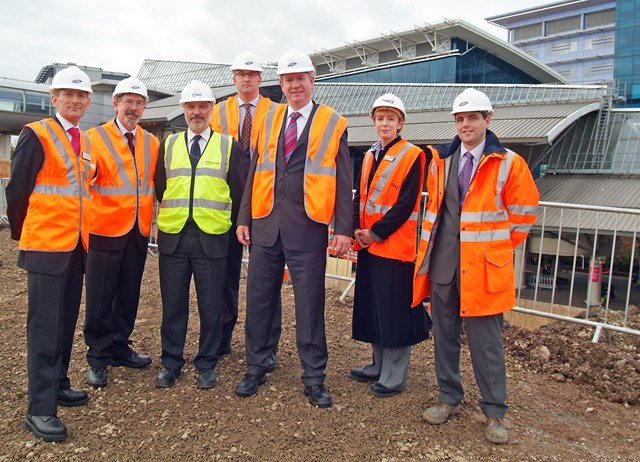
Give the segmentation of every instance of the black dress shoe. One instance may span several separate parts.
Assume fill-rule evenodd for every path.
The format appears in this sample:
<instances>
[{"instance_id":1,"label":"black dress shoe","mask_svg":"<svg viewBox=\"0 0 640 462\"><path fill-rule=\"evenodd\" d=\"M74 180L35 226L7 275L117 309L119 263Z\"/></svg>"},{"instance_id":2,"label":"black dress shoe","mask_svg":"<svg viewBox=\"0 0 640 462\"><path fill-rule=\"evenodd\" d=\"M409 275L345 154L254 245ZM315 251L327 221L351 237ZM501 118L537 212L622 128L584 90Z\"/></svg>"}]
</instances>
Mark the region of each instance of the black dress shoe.
<instances>
[{"instance_id":1,"label":"black dress shoe","mask_svg":"<svg viewBox=\"0 0 640 462\"><path fill-rule=\"evenodd\" d=\"M89 399L88 394L84 390L72 388L68 388L70 389L59 390L57 400L57 404L64 407L70 407L81 406L87 403Z\"/></svg>"},{"instance_id":2,"label":"black dress shoe","mask_svg":"<svg viewBox=\"0 0 640 462\"><path fill-rule=\"evenodd\" d=\"M332 401L330 393L326 389L323 385L314 385L312 386L306 386L304 390L304 394L309 397L309 401L312 405L317 406L320 408L327 408L332 406Z\"/></svg>"},{"instance_id":3,"label":"black dress shoe","mask_svg":"<svg viewBox=\"0 0 640 462\"><path fill-rule=\"evenodd\" d=\"M107 386L108 381L108 373L106 368L96 368L90 367L87 374L87 383L93 387L98 388Z\"/></svg>"},{"instance_id":4,"label":"black dress shoe","mask_svg":"<svg viewBox=\"0 0 640 462\"><path fill-rule=\"evenodd\" d=\"M231 354L232 350L232 349L231 345L224 345L226 346L221 346L217 353L217 356L218 358Z\"/></svg>"},{"instance_id":5,"label":"black dress shoe","mask_svg":"<svg viewBox=\"0 0 640 462\"><path fill-rule=\"evenodd\" d=\"M167 368L163 368L158 374L156 378L155 384L156 388L169 388L175 385L176 382L180 375L180 372Z\"/></svg>"},{"instance_id":6,"label":"black dress shoe","mask_svg":"<svg viewBox=\"0 0 640 462\"><path fill-rule=\"evenodd\" d=\"M381 398L385 398L393 396L398 394L402 392L402 390L394 390L387 387L383 385L376 381L370 388L372 394L376 396Z\"/></svg>"},{"instance_id":7,"label":"black dress shoe","mask_svg":"<svg viewBox=\"0 0 640 462\"><path fill-rule=\"evenodd\" d=\"M243 378L238 384L235 391L236 395L243 397L248 397L254 395L257 391L260 385L264 384L267 379L264 373L259 375L247 374Z\"/></svg>"},{"instance_id":8,"label":"black dress shoe","mask_svg":"<svg viewBox=\"0 0 640 462\"><path fill-rule=\"evenodd\" d=\"M149 366L152 362L152 358L147 355L138 354L137 352L132 351L128 357L114 357L111 361L111 365L115 367L123 366L131 368L143 368Z\"/></svg>"},{"instance_id":9,"label":"black dress shoe","mask_svg":"<svg viewBox=\"0 0 640 462\"><path fill-rule=\"evenodd\" d=\"M268 363L266 367L266 371L269 373L274 372L276 368L277 364L276 356L275 352L269 355L268 359Z\"/></svg>"},{"instance_id":10,"label":"black dress shoe","mask_svg":"<svg viewBox=\"0 0 640 462\"><path fill-rule=\"evenodd\" d=\"M36 436L46 441L61 441L67 438L67 427L59 420L57 416L34 416L27 414L25 421L25 427Z\"/></svg>"},{"instance_id":11,"label":"black dress shoe","mask_svg":"<svg viewBox=\"0 0 640 462\"><path fill-rule=\"evenodd\" d=\"M199 389L210 389L216 386L217 382L217 378L214 369L199 369L198 372L197 381L197 385Z\"/></svg>"},{"instance_id":12,"label":"black dress shoe","mask_svg":"<svg viewBox=\"0 0 640 462\"><path fill-rule=\"evenodd\" d=\"M348 376L350 378L359 382L374 382L378 380L379 380L379 375L373 376L368 375L363 372L359 369L351 369Z\"/></svg>"}]
</instances>

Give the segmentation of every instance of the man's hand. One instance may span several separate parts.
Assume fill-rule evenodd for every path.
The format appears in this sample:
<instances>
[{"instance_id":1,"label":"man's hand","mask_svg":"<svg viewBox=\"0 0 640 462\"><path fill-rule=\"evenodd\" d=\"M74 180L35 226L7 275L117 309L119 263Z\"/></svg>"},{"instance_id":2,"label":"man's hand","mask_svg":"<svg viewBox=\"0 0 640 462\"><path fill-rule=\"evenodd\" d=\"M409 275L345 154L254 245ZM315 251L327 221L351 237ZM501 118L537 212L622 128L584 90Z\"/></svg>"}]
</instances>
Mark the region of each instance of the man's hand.
<instances>
[{"instance_id":1,"label":"man's hand","mask_svg":"<svg viewBox=\"0 0 640 462\"><path fill-rule=\"evenodd\" d=\"M365 229L363 230L356 230L354 233L356 240L361 247L366 248L370 246L374 241L374 240L370 233L369 229Z\"/></svg>"},{"instance_id":2,"label":"man's hand","mask_svg":"<svg viewBox=\"0 0 640 462\"><path fill-rule=\"evenodd\" d=\"M248 226L244 225L239 225L236 230L236 234L239 242L244 245L246 246L250 246L251 245L250 238L250 231Z\"/></svg>"},{"instance_id":3,"label":"man's hand","mask_svg":"<svg viewBox=\"0 0 640 462\"><path fill-rule=\"evenodd\" d=\"M349 250L351 246L351 240L349 236L341 235L334 235L330 242L330 246L335 250L335 254L338 256L345 254Z\"/></svg>"}]
</instances>

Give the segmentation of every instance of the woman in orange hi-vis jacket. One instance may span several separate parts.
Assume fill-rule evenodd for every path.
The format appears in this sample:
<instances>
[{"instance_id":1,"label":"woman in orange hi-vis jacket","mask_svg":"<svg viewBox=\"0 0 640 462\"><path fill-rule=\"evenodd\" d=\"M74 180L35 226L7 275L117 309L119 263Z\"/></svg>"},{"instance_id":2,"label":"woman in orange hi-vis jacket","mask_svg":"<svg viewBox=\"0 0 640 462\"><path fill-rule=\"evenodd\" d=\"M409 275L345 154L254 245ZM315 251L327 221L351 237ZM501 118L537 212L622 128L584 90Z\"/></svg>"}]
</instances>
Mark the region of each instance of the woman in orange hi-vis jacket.
<instances>
[{"instance_id":1,"label":"woman in orange hi-vis jacket","mask_svg":"<svg viewBox=\"0 0 640 462\"><path fill-rule=\"evenodd\" d=\"M452 113L458 135L448 144L429 148L434 155L427 172L428 203L423 223L414 287L414 305L422 305L422 300L429 295L433 322L436 375L440 391L437 403L424 412L423 417L429 424L440 425L458 411L464 396L459 367L461 340L460 334L463 320L477 385L482 396L480 407L486 418L485 436L491 443L504 444L509 440L503 421L506 411L506 374L501 332L504 313L515 306L515 291L513 250L522 243L535 222L539 195L527 163L522 157L504 147L493 132L488 129L494 111L489 98L482 92L469 88L455 98Z\"/></svg>"},{"instance_id":2,"label":"woman in orange hi-vis jacket","mask_svg":"<svg viewBox=\"0 0 640 462\"><path fill-rule=\"evenodd\" d=\"M402 139L399 134L406 116L404 105L398 97L387 93L376 100L370 112L379 139L365 155L358 187L354 199L354 235L358 252L353 319L353 339L371 343L373 352L373 363L350 371L350 377L361 382L374 382L370 391L377 397L389 397L401 392L406 388L411 346L428 338L430 326L429 315L422 307L411 309L412 278L416 252L417 224L423 180L425 156L421 149Z\"/></svg>"}]
</instances>

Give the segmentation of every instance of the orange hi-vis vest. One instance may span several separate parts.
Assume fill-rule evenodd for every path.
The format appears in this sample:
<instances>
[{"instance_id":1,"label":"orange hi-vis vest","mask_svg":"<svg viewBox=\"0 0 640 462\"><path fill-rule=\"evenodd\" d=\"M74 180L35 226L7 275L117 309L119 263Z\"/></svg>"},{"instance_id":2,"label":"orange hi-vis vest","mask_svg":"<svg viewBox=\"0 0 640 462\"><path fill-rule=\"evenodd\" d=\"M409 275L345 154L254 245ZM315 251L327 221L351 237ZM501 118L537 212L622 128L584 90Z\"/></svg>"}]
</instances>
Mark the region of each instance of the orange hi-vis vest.
<instances>
[{"instance_id":1,"label":"orange hi-vis vest","mask_svg":"<svg viewBox=\"0 0 640 462\"><path fill-rule=\"evenodd\" d=\"M511 310L515 304L515 277L513 257L514 249L525 240L536 219L539 194L528 166L523 158L502 146L492 132L488 131L484 154L472 179L460 214L460 316L465 317L493 315ZM413 305L417 305L429 295L429 265L432 246L435 241L448 176L458 174L450 171L451 156L443 155L438 149L428 146L433 155L427 176L427 186L429 198L424 218L416 266L413 294Z\"/></svg>"},{"instance_id":2,"label":"orange hi-vis vest","mask_svg":"<svg viewBox=\"0 0 640 462\"><path fill-rule=\"evenodd\" d=\"M231 136L237 141L239 141L239 133L240 113L237 96L231 96L230 98L215 105L212 112L210 126L213 131ZM250 146L250 156L253 157L257 144L259 132L264 123L267 113L274 110L278 105L267 97L260 96L253 116Z\"/></svg>"},{"instance_id":3,"label":"orange hi-vis vest","mask_svg":"<svg viewBox=\"0 0 640 462\"><path fill-rule=\"evenodd\" d=\"M113 120L87 131L96 157L97 177L92 189L93 193L93 208L90 231L92 234L109 237L117 237L127 234L133 227L136 221L141 235L149 237L153 213L154 195L153 177L158 156L159 140L138 125L135 132L135 158L131 152L126 141Z\"/></svg>"},{"instance_id":4,"label":"orange hi-vis vest","mask_svg":"<svg viewBox=\"0 0 640 462\"><path fill-rule=\"evenodd\" d=\"M329 225L334 213L336 194L336 159L339 149L340 139L347 126L347 119L328 106L319 105L310 123L309 135L304 174L304 201L306 214L311 220ZM253 219L264 218L270 214L274 205L276 155L279 136L288 105L280 104L273 111L268 113L265 119L264 129L260 130L257 152L258 156L253 183L251 206Z\"/></svg>"},{"instance_id":5,"label":"orange hi-vis vest","mask_svg":"<svg viewBox=\"0 0 640 462\"><path fill-rule=\"evenodd\" d=\"M24 251L63 252L74 251L80 238L85 251L88 249L91 199L89 187L95 172L95 167L91 158L89 137L80 130L80 155L76 154L62 126L53 117L26 125L38 136L43 149L44 162L36 177L35 185L29 199L29 204L19 243L19 249Z\"/></svg>"},{"instance_id":6,"label":"orange hi-vis vest","mask_svg":"<svg viewBox=\"0 0 640 462\"><path fill-rule=\"evenodd\" d=\"M360 183L360 201L359 205L360 225L361 229L369 229L378 221L395 205L398 200L402 185L417 158L420 158L420 170L423 175L425 164L425 156L422 150L405 140L401 140L392 146L381 161L374 175L370 185L366 185L375 162L374 153L370 150L366 153L363 162ZM421 190L417 195L411 216L398 229L382 242L374 241L368 248L368 252L382 257L399 260L406 262L414 262L416 256L417 228L421 196ZM420 184L424 181L421 175Z\"/></svg>"}]
</instances>

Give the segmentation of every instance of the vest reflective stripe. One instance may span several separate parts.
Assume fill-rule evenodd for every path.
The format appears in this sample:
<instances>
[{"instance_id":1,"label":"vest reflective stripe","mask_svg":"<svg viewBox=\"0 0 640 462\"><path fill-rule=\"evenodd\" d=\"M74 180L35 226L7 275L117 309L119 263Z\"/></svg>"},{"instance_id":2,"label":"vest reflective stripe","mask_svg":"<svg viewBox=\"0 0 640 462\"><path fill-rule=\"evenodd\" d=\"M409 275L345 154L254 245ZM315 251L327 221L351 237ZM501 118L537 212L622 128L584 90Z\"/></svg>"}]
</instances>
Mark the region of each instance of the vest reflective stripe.
<instances>
[{"instance_id":1,"label":"vest reflective stripe","mask_svg":"<svg viewBox=\"0 0 640 462\"><path fill-rule=\"evenodd\" d=\"M329 224L333 216L336 192L336 159L339 149L340 139L347 125L347 120L328 106L319 105L310 123L304 175L304 197L305 211L309 218L320 223ZM277 145L287 108L283 103L267 113L258 142L259 149L252 191L252 218L256 219L268 216L273 208L275 189L275 176Z\"/></svg>"},{"instance_id":2,"label":"vest reflective stripe","mask_svg":"<svg viewBox=\"0 0 640 462\"><path fill-rule=\"evenodd\" d=\"M212 113L211 122L211 127L213 131L228 135L239 141L239 133L240 113L237 96L231 96L230 98L215 105ZM260 96L253 115L250 148L250 157L252 158L255 152L258 140L259 131L262 126L267 113L272 112L278 105L266 97Z\"/></svg>"},{"instance_id":3,"label":"vest reflective stripe","mask_svg":"<svg viewBox=\"0 0 640 462\"><path fill-rule=\"evenodd\" d=\"M33 251L72 251L76 246L80 237L85 250L88 246L89 201L91 197L88 187L93 175L95 168L85 156L90 153L90 139L81 131L80 143L81 153L76 155L64 130L56 120L50 118L26 125L38 136L43 149L44 157L43 164L36 177L36 182L29 200L29 204L19 244L20 250Z\"/></svg>"},{"instance_id":4,"label":"vest reflective stripe","mask_svg":"<svg viewBox=\"0 0 640 462\"><path fill-rule=\"evenodd\" d=\"M184 132L169 136L165 144L165 169L167 173L167 188L160 206L158 221L158 228L165 233L175 234L181 231L189 216L190 206L193 219L202 231L209 234L222 234L228 231L231 226L231 201L229 187L226 181L231 150L231 138L212 131L211 137L195 169L187 167L191 165Z\"/></svg>"},{"instance_id":5,"label":"vest reflective stripe","mask_svg":"<svg viewBox=\"0 0 640 462\"><path fill-rule=\"evenodd\" d=\"M94 211L91 222L91 234L109 237L118 237L126 234L136 225L143 236L150 236L153 207L155 201L153 179L159 146L158 139L139 126L135 129L135 155L132 154L126 141L115 122L112 120L102 125L91 129L87 132L94 143L97 154L98 175L92 189L94 193Z\"/></svg>"},{"instance_id":6,"label":"vest reflective stripe","mask_svg":"<svg viewBox=\"0 0 640 462\"><path fill-rule=\"evenodd\" d=\"M422 172L424 172L425 156L421 149L404 140L400 140L391 148L380 162L369 186L369 180L375 161L373 152L369 150L365 155L360 178L360 201L359 205L360 225L361 229L369 229L394 207L400 195L401 187L415 162L419 157L421 175L420 184L422 184ZM373 254L384 257L409 262L415 261L416 251L417 222L422 191L418 191L410 217L393 233L382 242L374 242L368 247L368 251Z\"/></svg>"}]
</instances>

